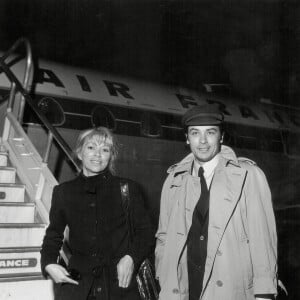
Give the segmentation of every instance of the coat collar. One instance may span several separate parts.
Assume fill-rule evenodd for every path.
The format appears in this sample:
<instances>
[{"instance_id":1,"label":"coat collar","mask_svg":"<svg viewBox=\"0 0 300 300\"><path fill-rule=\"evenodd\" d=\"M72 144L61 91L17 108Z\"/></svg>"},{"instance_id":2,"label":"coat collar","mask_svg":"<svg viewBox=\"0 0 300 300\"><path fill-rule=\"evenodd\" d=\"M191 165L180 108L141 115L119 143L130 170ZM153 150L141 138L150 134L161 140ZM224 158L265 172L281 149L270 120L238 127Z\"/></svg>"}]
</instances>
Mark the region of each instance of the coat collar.
<instances>
[{"instance_id":1,"label":"coat collar","mask_svg":"<svg viewBox=\"0 0 300 300\"><path fill-rule=\"evenodd\" d=\"M80 173L78 177L78 179L86 192L91 193L96 193L96 189L98 185L102 183L101 182L108 180L112 176L108 169L106 169L97 174L98 175L88 177L83 174L83 172Z\"/></svg>"},{"instance_id":2,"label":"coat collar","mask_svg":"<svg viewBox=\"0 0 300 300\"><path fill-rule=\"evenodd\" d=\"M191 153L188 155L182 160L178 163L171 166L167 171L169 173L174 173L174 177L182 173L190 172L192 163L194 159L194 157L193 153ZM223 145L221 147L220 155L221 165L224 164L232 164L236 166L239 166L238 160L234 152L230 147Z\"/></svg>"}]
</instances>

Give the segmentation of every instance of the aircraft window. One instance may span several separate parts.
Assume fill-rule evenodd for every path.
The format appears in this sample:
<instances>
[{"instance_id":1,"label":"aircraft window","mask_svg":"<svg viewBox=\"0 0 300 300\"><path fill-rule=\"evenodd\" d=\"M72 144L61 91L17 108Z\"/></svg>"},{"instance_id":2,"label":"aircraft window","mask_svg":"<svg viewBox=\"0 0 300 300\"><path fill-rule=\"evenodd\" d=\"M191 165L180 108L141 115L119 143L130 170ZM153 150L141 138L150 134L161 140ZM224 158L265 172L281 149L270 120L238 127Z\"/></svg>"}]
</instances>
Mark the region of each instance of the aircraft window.
<instances>
[{"instance_id":1,"label":"aircraft window","mask_svg":"<svg viewBox=\"0 0 300 300\"><path fill-rule=\"evenodd\" d=\"M148 137L157 138L162 136L162 129L161 124L159 120L154 114L149 113L145 113L142 115L141 122L141 134L144 136Z\"/></svg>"},{"instance_id":2,"label":"aircraft window","mask_svg":"<svg viewBox=\"0 0 300 300\"><path fill-rule=\"evenodd\" d=\"M92 125L95 127L103 126L108 128L113 131L116 129L116 122L115 117L111 111L106 107L105 106L97 105L93 110L91 116Z\"/></svg>"},{"instance_id":3,"label":"aircraft window","mask_svg":"<svg viewBox=\"0 0 300 300\"><path fill-rule=\"evenodd\" d=\"M63 110L61 106L54 98L49 97L45 97L38 101L38 106L41 111L52 125L55 126L62 126L65 122L65 115Z\"/></svg>"}]
</instances>

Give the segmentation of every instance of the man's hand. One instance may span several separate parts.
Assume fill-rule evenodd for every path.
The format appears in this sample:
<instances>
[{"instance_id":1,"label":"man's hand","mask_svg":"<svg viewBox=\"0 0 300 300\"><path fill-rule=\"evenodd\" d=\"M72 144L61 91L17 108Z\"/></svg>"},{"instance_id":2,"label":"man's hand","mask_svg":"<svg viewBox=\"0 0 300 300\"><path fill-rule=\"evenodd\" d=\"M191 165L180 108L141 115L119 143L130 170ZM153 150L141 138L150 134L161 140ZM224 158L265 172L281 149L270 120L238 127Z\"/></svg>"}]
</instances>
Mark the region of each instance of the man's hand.
<instances>
[{"instance_id":1,"label":"man's hand","mask_svg":"<svg viewBox=\"0 0 300 300\"><path fill-rule=\"evenodd\" d=\"M126 288L129 286L132 276L134 268L134 265L133 260L130 255L125 255L125 256L121 258L117 266L117 272L119 284L119 287Z\"/></svg>"},{"instance_id":2,"label":"man's hand","mask_svg":"<svg viewBox=\"0 0 300 300\"><path fill-rule=\"evenodd\" d=\"M46 272L47 272L50 276L55 283L68 283L78 285L79 283L68 276L70 276L70 275L66 269L60 265L58 264L50 264L45 267Z\"/></svg>"}]
</instances>

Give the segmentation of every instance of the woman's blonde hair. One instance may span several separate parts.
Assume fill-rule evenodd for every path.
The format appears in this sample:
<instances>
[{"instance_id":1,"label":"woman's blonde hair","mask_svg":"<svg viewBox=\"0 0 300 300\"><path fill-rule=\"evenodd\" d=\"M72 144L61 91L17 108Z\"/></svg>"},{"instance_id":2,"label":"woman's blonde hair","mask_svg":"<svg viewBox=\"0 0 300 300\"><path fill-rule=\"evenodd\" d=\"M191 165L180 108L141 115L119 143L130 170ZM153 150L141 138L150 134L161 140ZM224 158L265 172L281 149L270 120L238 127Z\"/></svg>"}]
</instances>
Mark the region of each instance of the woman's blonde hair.
<instances>
[{"instance_id":1,"label":"woman's blonde hair","mask_svg":"<svg viewBox=\"0 0 300 300\"><path fill-rule=\"evenodd\" d=\"M82 131L78 136L74 152L75 152L77 158L79 159L79 155L81 152L83 147L86 142L92 139L96 139L100 144L103 143L108 146L110 147L111 155L110 161L109 162L108 167L111 173L114 174L115 172L115 162L117 155L117 143L114 136L110 130L108 128L104 127L95 127L97 128L93 128Z\"/></svg>"}]
</instances>

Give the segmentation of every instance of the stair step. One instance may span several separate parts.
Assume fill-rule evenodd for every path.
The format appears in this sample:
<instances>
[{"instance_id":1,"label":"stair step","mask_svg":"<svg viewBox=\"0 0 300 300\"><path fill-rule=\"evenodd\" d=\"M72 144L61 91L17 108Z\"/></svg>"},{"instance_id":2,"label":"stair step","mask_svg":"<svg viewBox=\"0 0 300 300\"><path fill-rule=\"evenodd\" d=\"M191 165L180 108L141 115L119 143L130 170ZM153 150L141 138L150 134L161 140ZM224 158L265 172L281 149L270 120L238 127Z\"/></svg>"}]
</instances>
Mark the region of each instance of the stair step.
<instances>
[{"instance_id":1,"label":"stair step","mask_svg":"<svg viewBox=\"0 0 300 300\"><path fill-rule=\"evenodd\" d=\"M40 262L40 247L35 247L31 248L12 248L0 249L0 278L7 278L18 277L23 276L27 274L34 275L41 275Z\"/></svg>"},{"instance_id":2,"label":"stair step","mask_svg":"<svg viewBox=\"0 0 300 300\"><path fill-rule=\"evenodd\" d=\"M34 223L35 211L35 204L33 203L10 203L6 202L8 203L0 203L0 223Z\"/></svg>"},{"instance_id":3,"label":"stair step","mask_svg":"<svg viewBox=\"0 0 300 300\"><path fill-rule=\"evenodd\" d=\"M25 188L25 186L20 184L6 184L0 183L0 203L5 202L24 202Z\"/></svg>"},{"instance_id":4,"label":"stair step","mask_svg":"<svg viewBox=\"0 0 300 300\"><path fill-rule=\"evenodd\" d=\"M5 151L0 151L0 166L2 167L6 167L8 163L8 153Z\"/></svg>"},{"instance_id":5,"label":"stair step","mask_svg":"<svg viewBox=\"0 0 300 300\"><path fill-rule=\"evenodd\" d=\"M30 277L24 277L17 281L5 282L1 282L0 278L0 299L3 300L54 300L53 281L49 279L48 280L44 280L39 277L34 277L29 281Z\"/></svg>"},{"instance_id":6,"label":"stair step","mask_svg":"<svg viewBox=\"0 0 300 300\"><path fill-rule=\"evenodd\" d=\"M21 223L19 224L0 224L0 248L23 247L40 247L42 243L45 232L46 225L38 223L39 224L27 224Z\"/></svg>"},{"instance_id":7,"label":"stair step","mask_svg":"<svg viewBox=\"0 0 300 300\"><path fill-rule=\"evenodd\" d=\"M16 173L16 172L15 168L9 167L0 167L0 183L15 183Z\"/></svg>"}]
</instances>

